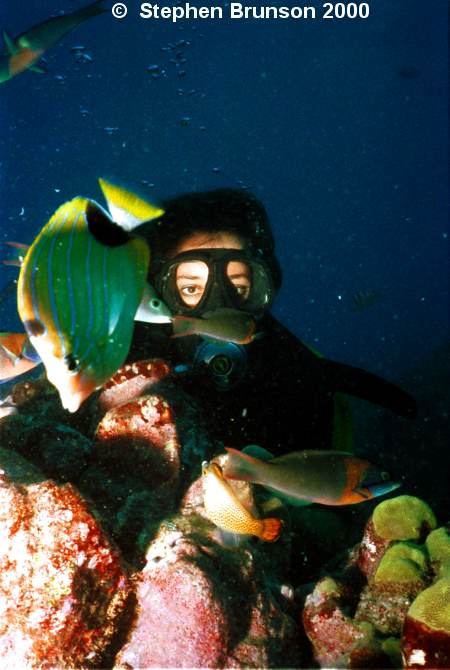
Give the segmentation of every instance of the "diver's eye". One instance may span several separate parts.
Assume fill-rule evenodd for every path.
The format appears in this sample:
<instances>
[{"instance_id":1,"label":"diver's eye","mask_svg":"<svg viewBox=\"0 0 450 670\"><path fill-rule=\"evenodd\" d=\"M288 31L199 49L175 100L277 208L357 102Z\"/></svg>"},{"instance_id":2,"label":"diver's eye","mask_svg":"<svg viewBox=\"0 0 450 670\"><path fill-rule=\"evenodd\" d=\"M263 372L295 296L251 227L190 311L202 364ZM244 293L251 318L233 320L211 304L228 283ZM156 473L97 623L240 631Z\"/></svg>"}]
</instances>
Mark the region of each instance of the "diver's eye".
<instances>
[{"instance_id":1,"label":"diver's eye","mask_svg":"<svg viewBox=\"0 0 450 670\"><path fill-rule=\"evenodd\" d=\"M250 292L250 286L248 285L239 285L233 284L234 289L237 295L240 299L244 300L248 299Z\"/></svg>"},{"instance_id":2,"label":"diver's eye","mask_svg":"<svg viewBox=\"0 0 450 670\"><path fill-rule=\"evenodd\" d=\"M189 307L195 307L200 301L204 293L204 286L199 284L186 284L178 286L179 293L183 303Z\"/></svg>"},{"instance_id":3,"label":"diver's eye","mask_svg":"<svg viewBox=\"0 0 450 670\"><path fill-rule=\"evenodd\" d=\"M197 285L186 285L188 286L183 286L180 290L181 294L186 296L190 296L201 295L203 292L203 288Z\"/></svg>"},{"instance_id":4,"label":"diver's eye","mask_svg":"<svg viewBox=\"0 0 450 670\"><path fill-rule=\"evenodd\" d=\"M65 363L69 372L75 373L78 369L80 364L80 362L72 353L65 355Z\"/></svg>"}]
</instances>

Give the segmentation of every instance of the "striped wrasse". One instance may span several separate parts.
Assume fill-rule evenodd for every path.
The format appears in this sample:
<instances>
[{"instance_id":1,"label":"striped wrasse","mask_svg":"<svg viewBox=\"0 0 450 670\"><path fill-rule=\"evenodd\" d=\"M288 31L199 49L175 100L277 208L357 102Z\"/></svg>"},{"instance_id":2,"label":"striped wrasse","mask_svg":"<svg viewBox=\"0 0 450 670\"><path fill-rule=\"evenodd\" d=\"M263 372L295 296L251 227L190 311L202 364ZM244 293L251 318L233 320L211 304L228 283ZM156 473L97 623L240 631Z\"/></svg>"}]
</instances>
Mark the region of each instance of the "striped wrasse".
<instances>
[{"instance_id":1,"label":"striped wrasse","mask_svg":"<svg viewBox=\"0 0 450 670\"><path fill-rule=\"evenodd\" d=\"M160 218L164 211L124 189L100 179L100 185L108 205L109 213L93 200L77 197L59 207L28 250L22 263L18 283L17 297L19 314L31 342L45 366L48 379L58 389L63 407L74 413L83 401L113 375L126 359L132 338L134 319L144 292L149 261L149 249L145 240L132 236L131 231L145 221Z\"/></svg>"}]
</instances>

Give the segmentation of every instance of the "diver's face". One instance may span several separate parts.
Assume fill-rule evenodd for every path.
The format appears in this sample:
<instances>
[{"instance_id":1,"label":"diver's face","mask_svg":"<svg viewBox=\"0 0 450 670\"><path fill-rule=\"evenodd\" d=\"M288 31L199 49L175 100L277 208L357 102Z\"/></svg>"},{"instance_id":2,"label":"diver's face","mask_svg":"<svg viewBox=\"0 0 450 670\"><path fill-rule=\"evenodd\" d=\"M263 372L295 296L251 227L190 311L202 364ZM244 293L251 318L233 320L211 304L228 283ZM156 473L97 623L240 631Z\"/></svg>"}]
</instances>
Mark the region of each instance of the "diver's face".
<instances>
[{"instance_id":1,"label":"diver's face","mask_svg":"<svg viewBox=\"0 0 450 670\"><path fill-rule=\"evenodd\" d=\"M207 265L204 261L189 260L179 264L176 273L176 287L183 303L192 308L198 304L204 293L208 278L209 270ZM214 248L243 250L244 246L243 240L236 235L227 232L223 232L210 236L200 233L195 233L181 241L171 255L175 256L181 253L198 249L210 249ZM248 297L251 289L251 276L249 267L246 263L238 260L231 260L226 267L226 275L235 288L238 295L242 297L243 302Z\"/></svg>"}]
</instances>

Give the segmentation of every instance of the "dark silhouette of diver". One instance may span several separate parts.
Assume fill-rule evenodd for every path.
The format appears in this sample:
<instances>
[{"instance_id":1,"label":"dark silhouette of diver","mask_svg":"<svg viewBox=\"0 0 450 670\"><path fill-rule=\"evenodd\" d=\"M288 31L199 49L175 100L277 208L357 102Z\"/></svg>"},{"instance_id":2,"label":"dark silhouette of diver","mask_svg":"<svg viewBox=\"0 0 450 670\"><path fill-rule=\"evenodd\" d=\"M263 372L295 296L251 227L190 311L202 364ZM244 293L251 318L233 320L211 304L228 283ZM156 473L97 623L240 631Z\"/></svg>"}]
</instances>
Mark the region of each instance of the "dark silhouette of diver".
<instances>
[{"instance_id":1,"label":"dark silhouette of diver","mask_svg":"<svg viewBox=\"0 0 450 670\"><path fill-rule=\"evenodd\" d=\"M256 336L250 344L239 344L208 339L196 334L173 339L171 324L137 324L128 361L160 356L172 365L184 390L192 396L203 410L212 436L225 444L239 449L249 444L257 444L276 454L307 448L351 448L349 423L344 395L355 396L389 409L404 417L413 418L418 413L414 397L397 386L372 373L322 357L297 338L270 313L270 307L281 285L282 273L274 252L274 241L266 212L262 204L249 192L231 189L186 194L165 202L161 225L149 227L147 232L152 254L149 281L174 314L199 318L222 308L240 309L255 316Z\"/></svg>"}]
</instances>

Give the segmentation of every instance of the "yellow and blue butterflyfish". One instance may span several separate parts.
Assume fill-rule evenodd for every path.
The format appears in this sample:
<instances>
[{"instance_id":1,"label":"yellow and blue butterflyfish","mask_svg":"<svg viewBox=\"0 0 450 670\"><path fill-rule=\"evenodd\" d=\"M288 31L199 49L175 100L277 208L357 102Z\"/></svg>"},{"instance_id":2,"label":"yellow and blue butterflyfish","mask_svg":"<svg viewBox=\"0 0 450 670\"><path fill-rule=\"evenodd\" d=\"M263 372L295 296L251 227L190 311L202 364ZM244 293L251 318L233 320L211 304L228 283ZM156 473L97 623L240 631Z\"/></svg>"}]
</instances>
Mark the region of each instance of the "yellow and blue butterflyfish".
<instances>
[{"instance_id":1,"label":"yellow and blue butterflyfish","mask_svg":"<svg viewBox=\"0 0 450 670\"><path fill-rule=\"evenodd\" d=\"M71 412L75 412L86 398L109 379L124 362L129 351L133 330L134 319L144 293L150 257L149 247L145 240L132 234L133 229L144 222L161 218L163 210L120 187L100 179L100 185L108 205L108 212L92 199L77 197L59 207L38 235L27 252L21 265L17 293L18 311L31 343L39 355L45 367L48 379L58 390L63 406Z\"/></svg>"}]
</instances>

